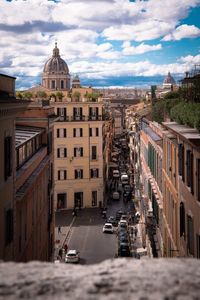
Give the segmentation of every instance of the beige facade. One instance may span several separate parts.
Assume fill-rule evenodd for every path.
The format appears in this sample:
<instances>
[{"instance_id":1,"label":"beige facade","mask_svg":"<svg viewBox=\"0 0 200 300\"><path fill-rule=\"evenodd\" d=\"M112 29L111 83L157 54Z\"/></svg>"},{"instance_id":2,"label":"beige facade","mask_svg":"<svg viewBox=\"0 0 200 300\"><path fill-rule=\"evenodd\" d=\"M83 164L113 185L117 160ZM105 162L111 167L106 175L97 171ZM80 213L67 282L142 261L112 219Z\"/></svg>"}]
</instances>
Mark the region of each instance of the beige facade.
<instances>
[{"instance_id":1,"label":"beige facade","mask_svg":"<svg viewBox=\"0 0 200 300\"><path fill-rule=\"evenodd\" d=\"M55 209L72 209L80 207L95 207L101 205L104 200L103 162L103 151L102 147L103 143L103 137L102 130L104 122L103 119L103 103L98 101L94 102L83 102L83 97L77 102L56 102L51 104L54 108L55 112L59 117L59 121L55 123L54 128L54 181L55 185L54 196L54 201ZM84 95L86 91L84 87Z\"/></svg>"},{"instance_id":2,"label":"beige facade","mask_svg":"<svg viewBox=\"0 0 200 300\"><path fill-rule=\"evenodd\" d=\"M21 101L17 101L13 96L15 92L15 78L1 74L0 75L0 141L1 139L0 148L0 216L0 259L7 261L10 260L14 260L15 240L14 238L15 234L16 208L14 199L15 179L15 119L17 115L25 109L27 104Z\"/></svg>"},{"instance_id":3,"label":"beige facade","mask_svg":"<svg viewBox=\"0 0 200 300\"><path fill-rule=\"evenodd\" d=\"M168 177L171 178L170 182L173 183L174 190L172 194L166 191L165 201L166 211L170 212L171 235L177 245L177 248L175 252L177 256L183 256L200 258L200 134L196 129L188 127L184 125L180 125L174 122L164 123L164 125L170 134L170 138L166 138L166 148L170 146L170 139L174 136L174 147L171 148L171 152L173 156L169 156L167 163ZM173 245L171 245L171 241L168 241L167 248L169 252Z\"/></svg>"}]
</instances>

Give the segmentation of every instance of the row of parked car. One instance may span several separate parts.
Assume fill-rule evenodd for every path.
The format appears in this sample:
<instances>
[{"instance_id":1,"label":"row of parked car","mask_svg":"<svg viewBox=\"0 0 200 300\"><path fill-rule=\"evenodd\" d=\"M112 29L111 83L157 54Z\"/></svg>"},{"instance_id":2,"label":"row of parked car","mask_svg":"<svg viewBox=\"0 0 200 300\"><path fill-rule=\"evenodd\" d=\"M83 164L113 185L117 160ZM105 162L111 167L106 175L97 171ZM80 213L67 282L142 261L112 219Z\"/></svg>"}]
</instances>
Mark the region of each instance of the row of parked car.
<instances>
[{"instance_id":1,"label":"row of parked car","mask_svg":"<svg viewBox=\"0 0 200 300\"><path fill-rule=\"evenodd\" d=\"M129 232L129 217L127 214L123 214L123 212L119 211L116 213L116 217L112 216L110 216L106 222L103 227L103 232L106 233L114 233L115 230L118 236L118 242L117 255L121 257L130 257L131 255L131 244ZM116 229L114 228L115 226L116 228Z\"/></svg>"}]
</instances>

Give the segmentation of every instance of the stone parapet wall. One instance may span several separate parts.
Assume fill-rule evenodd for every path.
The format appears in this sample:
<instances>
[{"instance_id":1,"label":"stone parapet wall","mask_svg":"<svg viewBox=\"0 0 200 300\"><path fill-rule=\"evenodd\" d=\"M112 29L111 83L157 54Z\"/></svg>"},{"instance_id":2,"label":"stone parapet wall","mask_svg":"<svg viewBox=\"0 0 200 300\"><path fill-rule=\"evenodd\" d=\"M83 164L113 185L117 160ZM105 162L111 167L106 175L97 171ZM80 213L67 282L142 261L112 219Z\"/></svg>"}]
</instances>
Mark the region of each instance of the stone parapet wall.
<instances>
[{"instance_id":1,"label":"stone parapet wall","mask_svg":"<svg viewBox=\"0 0 200 300\"><path fill-rule=\"evenodd\" d=\"M192 259L143 259L139 260L133 259L112 259L104 262L100 264L87 266L33 262L25 264L5 263L0 263L0 299L65 299L96 300L100 299L125 300L133 299L154 300L160 299L171 300L179 299L180 300L200 299L200 261Z\"/></svg>"}]
</instances>

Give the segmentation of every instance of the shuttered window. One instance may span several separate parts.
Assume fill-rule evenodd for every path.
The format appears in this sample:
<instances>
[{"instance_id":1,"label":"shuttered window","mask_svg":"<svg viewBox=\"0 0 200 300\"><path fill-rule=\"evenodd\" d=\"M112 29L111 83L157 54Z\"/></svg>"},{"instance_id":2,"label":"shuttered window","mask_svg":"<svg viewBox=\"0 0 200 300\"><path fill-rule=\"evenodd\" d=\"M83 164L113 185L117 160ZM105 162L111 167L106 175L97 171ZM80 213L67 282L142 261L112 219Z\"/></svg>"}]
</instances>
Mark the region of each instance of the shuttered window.
<instances>
[{"instance_id":1,"label":"shuttered window","mask_svg":"<svg viewBox=\"0 0 200 300\"><path fill-rule=\"evenodd\" d=\"M11 177L12 171L12 162L13 164L12 157L12 137L10 136L6 137L5 136L4 143L4 177L5 181L7 180L10 175Z\"/></svg>"}]
</instances>

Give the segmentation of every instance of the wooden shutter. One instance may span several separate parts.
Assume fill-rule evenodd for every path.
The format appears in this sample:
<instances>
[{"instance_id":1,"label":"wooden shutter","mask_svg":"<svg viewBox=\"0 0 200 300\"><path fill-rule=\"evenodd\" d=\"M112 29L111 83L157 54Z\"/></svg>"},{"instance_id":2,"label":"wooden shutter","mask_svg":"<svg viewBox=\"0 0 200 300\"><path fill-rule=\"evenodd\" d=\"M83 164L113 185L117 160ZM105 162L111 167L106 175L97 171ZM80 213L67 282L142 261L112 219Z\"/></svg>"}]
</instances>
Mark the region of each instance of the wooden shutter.
<instances>
[{"instance_id":1,"label":"wooden shutter","mask_svg":"<svg viewBox=\"0 0 200 300\"><path fill-rule=\"evenodd\" d=\"M60 133L59 135L60 131L61 130L57 129L57 138L61 137L60 136Z\"/></svg>"},{"instance_id":2,"label":"wooden shutter","mask_svg":"<svg viewBox=\"0 0 200 300\"><path fill-rule=\"evenodd\" d=\"M89 135L91 138L92 134L92 128L89 128Z\"/></svg>"},{"instance_id":3,"label":"wooden shutter","mask_svg":"<svg viewBox=\"0 0 200 300\"><path fill-rule=\"evenodd\" d=\"M60 180L60 169L58 172L58 180Z\"/></svg>"},{"instance_id":4,"label":"wooden shutter","mask_svg":"<svg viewBox=\"0 0 200 300\"><path fill-rule=\"evenodd\" d=\"M80 148L81 157L83 157L83 147Z\"/></svg>"},{"instance_id":5,"label":"wooden shutter","mask_svg":"<svg viewBox=\"0 0 200 300\"><path fill-rule=\"evenodd\" d=\"M83 169L80 170L81 174L81 178L83 178Z\"/></svg>"},{"instance_id":6,"label":"wooden shutter","mask_svg":"<svg viewBox=\"0 0 200 300\"><path fill-rule=\"evenodd\" d=\"M80 137L84 136L83 135L83 130L84 129L80 128Z\"/></svg>"},{"instance_id":7,"label":"wooden shutter","mask_svg":"<svg viewBox=\"0 0 200 300\"><path fill-rule=\"evenodd\" d=\"M96 128L96 136L99 136L99 128Z\"/></svg>"},{"instance_id":8,"label":"wooden shutter","mask_svg":"<svg viewBox=\"0 0 200 300\"><path fill-rule=\"evenodd\" d=\"M57 148L57 155L58 159L60 156L60 150L61 149Z\"/></svg>"},{"instance_id":9,"label":"wooden shutter","mask_svg":"<svg viewBox=\"0 0 200 300\"><path fill-rule=\"evenodd\" d=\"M74 128L73 131L73 136L76 137L76 128Z\"/></svg>"},{"instance_id":10,"label":"wooden shutter","mask_svg":"<svg viewBox=\"0 0 200 300\"><path fill-rule=\"evenodd\" d=\"M64 180L68 179L67 178L67 172L68 171L64 170Z\"/></svg>"},{"instance_id":11,"label":"wooden shutter","mask_svg":"<svg viewBox=\"0 0 200 300\"><path fill-rule=\"evenodd\" d=\"M64 157L67 157L67 150L68 149L64 148Z\"/></svg>"},{"instance_id":12,"label":"wooden shutter","mask_svg":"<svg viewBox=\"0 0 200 300\"><path fill-rule=\"evenodd\" d=\"M75 170L75 179L79 178L78 177L78 172L79 171Z\"/></svg>"}]
</instances>

